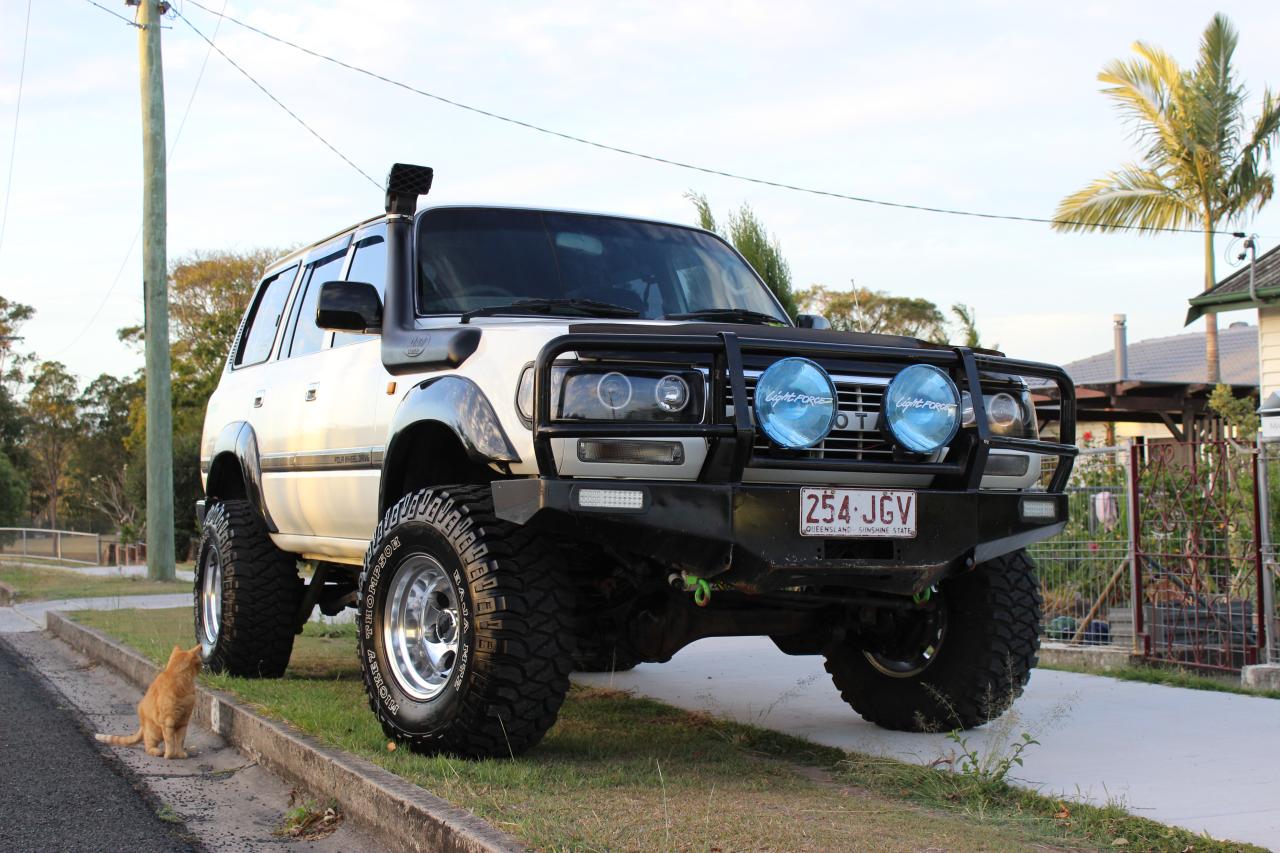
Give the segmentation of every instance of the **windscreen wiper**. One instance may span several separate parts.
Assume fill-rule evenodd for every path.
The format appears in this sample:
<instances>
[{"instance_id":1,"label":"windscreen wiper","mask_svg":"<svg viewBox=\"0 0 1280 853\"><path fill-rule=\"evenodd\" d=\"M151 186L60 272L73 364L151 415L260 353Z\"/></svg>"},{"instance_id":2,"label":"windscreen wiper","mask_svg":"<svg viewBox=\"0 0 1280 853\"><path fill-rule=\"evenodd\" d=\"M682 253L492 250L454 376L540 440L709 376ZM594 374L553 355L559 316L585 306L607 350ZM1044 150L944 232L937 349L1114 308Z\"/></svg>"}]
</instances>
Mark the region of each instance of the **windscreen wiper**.
<instances>
[{"instance_id":1,"label":"windscreen wiper","mask_svg":"<svg viewBox=\"0 0 1280 853\"><path fill-rule=\"evenodd\" d=\"M529 298L502 305L488 306L465 312L461 315L460 322L466 325L472 318L505 314L547 314L552 315L562 312L567 312L593 316L627 318L640 316L640 311L615 304L596 300L576 298L557 299L539 298Z\"/></svg>"},{"instance_id":2,"label":"windscreen wiper","mask_svg":"<svg viewBox=\"0 0 1280 853\"><path fill-rule=\"evenodd\" d=\"M667 314L661 319L670 320L722 320L728 322L734 322L758 324L770 324L785 325L784 321L776 316L746 309L732 308L711 308L682 313Z\"/></svg>"}]
</instances>

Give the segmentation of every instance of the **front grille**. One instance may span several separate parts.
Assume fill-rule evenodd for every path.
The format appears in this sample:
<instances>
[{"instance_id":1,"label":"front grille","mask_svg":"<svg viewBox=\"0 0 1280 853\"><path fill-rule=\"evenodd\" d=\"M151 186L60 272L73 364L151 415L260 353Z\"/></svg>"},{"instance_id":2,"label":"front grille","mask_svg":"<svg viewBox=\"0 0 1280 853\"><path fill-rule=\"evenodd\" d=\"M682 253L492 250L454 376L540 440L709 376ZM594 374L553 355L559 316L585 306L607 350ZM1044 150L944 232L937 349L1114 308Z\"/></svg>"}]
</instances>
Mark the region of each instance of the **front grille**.
<instances>
[{"instance_id":1,"label":"front grille","mask_svg":"<svg viewBox=\"0 0 1280 853\"><path fill-rule=\"evenodd\" d=\"M756 432L753 449L756 456L775 458L805 458L851 460L892 460L893 447L878 430L864 431L854 429L857 419L851 416L845 429L834 428L824 441L816 447L802 451L785 450L772 445L760 431ZM866 378L853 379L833 376L839 400L839 411L849 415L864 413L878 416L887 380L883 382ZM754 393L758 374L745 376L748 400L754 418ZM732 414L732 391L726 387L724 401L727 414Z\"/></svg>"}]
</instances>

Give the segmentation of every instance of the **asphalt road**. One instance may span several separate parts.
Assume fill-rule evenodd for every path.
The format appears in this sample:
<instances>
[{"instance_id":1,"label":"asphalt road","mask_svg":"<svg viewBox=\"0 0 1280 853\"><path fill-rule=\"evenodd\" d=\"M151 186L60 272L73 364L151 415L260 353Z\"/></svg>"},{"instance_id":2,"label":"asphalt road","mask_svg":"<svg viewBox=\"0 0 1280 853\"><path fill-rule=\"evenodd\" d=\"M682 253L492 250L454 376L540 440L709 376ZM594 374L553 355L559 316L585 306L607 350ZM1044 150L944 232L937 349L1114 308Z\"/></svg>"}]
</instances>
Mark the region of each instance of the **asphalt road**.
<instances>
[{"instance_id":1,"label":"asphalt road","mask_svg":"<svg viewBox=\"0 0 1280 853\"><path fill-rule=\"evenodd\" d=\"M162 821L108 757L101 753L59 697L26 668L23 660L0 638L0 851L129 851L133 853L193 850L173 831L180 828Z\"/></svg>"}]
</instances>

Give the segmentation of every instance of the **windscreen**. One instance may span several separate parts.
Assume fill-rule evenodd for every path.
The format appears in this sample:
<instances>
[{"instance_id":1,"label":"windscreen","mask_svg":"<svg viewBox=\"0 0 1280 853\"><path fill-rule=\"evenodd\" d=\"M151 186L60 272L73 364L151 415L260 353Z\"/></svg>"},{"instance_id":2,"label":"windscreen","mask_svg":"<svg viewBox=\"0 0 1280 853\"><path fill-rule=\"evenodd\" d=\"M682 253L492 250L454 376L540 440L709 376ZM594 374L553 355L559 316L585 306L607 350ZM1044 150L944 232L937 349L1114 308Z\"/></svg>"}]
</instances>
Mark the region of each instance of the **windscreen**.
<instances>
[{"instance_id":1,"label":"windscreen","mask_svg":"<svg viewBox=\"0 0 1280 853\"><path fill-rule=\"evenodd\" d=\"M646 320L712 309L743 309L767 314L786 322L784 313L748 265L717 237L692 229L610 217L525 210L474 208L446 208L427 211L419 218L417 238L418 276L418 310L421 315L458 313L530 299L589 299L631 309Z\"/></svg>"}]
</instances>

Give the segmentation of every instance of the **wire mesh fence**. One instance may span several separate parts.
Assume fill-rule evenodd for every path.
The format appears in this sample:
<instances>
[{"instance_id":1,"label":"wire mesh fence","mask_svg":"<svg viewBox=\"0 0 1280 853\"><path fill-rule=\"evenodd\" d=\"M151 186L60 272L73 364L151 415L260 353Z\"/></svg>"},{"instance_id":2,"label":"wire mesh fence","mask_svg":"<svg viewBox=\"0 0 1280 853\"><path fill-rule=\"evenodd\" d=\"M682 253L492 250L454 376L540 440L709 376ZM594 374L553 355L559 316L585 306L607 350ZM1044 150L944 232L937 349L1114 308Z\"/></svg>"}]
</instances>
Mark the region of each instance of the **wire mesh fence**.
<instances>
[{"instance_id":1,"label":"wire mesh fence","mask_svg":"<svg viewBox=\"0 0 1280 853\"><path fill-rule=\"evenodd\" d=\"M1129 544L1129 504L1130 500L1129 455L1125 447L1083 448L1075 464L1068 489L1071 516L1064 531L1052 539L1034 545L1028 550L1038 566L1045 606L1043 632L1045 640L1091 646L1133 647L1134 632Z\"/></svg>"},{"instance_id":2,"label":"wire mesh fence","mask_svg":"<svg viewBox=\"0 0 1280 853\"><path fill-rule=\"evenodd\" d=\"M0 557L37 560L48 560L99 566L103 560L103 537L97 534L34 528L16 528L2 527L0 531Z\"/></svg>"},{"instance_id":3,"label":"wire mesh fence","mask_svg":"<svg viewBox=\"0 0 1280 853\"><path fill-rule=\"evenodd\" d=\"M1149 659L1206 669L1237 670L1262 658L1264 642L1262 591L1261 525L1257 454L1252 447L1221 441L1151 445L1133 450L1132 464L1137 470L1134 548L1140 570L1135 577L1139 607L1134 614L1143 654Z\"/></svg>"}]
</instances>

